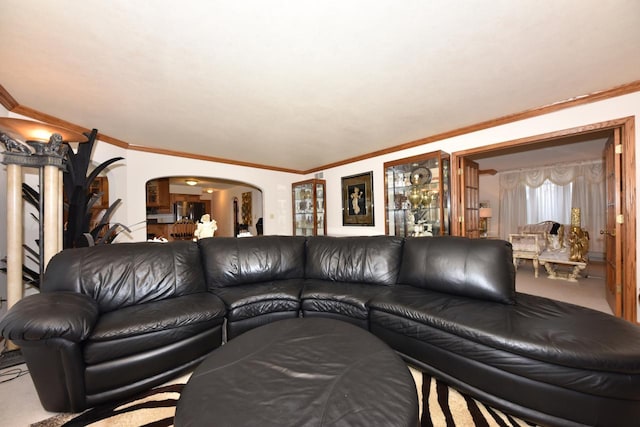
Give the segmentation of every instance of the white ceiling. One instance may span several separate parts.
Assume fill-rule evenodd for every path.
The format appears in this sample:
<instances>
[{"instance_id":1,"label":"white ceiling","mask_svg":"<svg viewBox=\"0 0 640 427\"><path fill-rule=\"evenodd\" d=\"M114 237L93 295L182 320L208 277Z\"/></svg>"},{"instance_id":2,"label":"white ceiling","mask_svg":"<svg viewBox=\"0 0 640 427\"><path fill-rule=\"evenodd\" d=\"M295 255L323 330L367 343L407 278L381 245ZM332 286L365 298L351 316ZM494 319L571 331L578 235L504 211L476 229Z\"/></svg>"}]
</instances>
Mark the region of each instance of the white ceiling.
<instances>
[{"instance_id":1,"label":"white ceiling","mask_svg":"<svg viewBox=\"0 0 640 427\"><path fill-rule=\"evenodd\" d=\"M175 0L104 1L100 0L0 0L0 84L22 105L133 144L297 170L308 170L462 127L640 80L640 1L636 0L463 0L369 0L247 0L243 1Z\"/></svg>"}]
</instances>

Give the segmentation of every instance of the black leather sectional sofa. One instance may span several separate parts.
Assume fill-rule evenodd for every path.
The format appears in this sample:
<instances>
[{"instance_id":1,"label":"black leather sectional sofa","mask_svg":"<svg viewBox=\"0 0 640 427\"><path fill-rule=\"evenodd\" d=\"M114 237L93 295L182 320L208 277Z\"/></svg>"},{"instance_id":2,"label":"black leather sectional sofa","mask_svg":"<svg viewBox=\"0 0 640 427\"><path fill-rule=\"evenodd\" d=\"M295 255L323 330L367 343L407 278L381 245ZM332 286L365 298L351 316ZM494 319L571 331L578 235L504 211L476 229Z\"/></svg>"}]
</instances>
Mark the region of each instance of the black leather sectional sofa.
<instances>
[{"instance_id":1,"label":"black leather sectional sofa","mask_svg":"<svg viewBox=\"0 0 640 427\"><path fill-rule=\"evenodd\" d=\"M1 335L20 345L44 408L51 411L77 411L151 387L194 367L212 350L249 329L283 318L320 316L345 320L367 329L398 351L411 365L442 378L480 400L524 418L545 425L636 425L640 417L640 327L600 312L557 301L515 292L515 275L510 244L506 241L448 237L399 238L387 236L359 237L315 237L265 236L253 238L209 238L194 242L116 244L62 251L50 261L40 293L22 299L0 322Z\"/></svg>"}]
</instances>

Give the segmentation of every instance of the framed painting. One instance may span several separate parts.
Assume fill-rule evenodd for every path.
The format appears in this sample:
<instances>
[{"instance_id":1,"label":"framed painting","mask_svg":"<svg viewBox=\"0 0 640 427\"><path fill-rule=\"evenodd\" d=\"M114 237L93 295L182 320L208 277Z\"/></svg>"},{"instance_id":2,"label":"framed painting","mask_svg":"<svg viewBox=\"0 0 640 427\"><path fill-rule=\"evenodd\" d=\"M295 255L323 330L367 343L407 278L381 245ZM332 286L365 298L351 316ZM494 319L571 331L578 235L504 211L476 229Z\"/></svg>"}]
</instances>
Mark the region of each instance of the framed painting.
<instances>
[{"instance_id":1,"label":"framed painting","mask_svg":"<svg viewBox=\"0 0 640 427\"><path fill-rule=\"evenodd\" d=\"M241 215L243 224L248 225L252 225L252 192L243 192L242 195L242 205L241 210L242 208Z\"/></svg>"},{"instance_id":2,"label":"framed painting","mask_svg":"<svg viewBox=\"0 0 640 427\"><path fill-rule=\"evenodd\" d=\"M345 177L342 178L343 226L374 226L373 195L373 171Z\"/></svg>"}]
</instances>

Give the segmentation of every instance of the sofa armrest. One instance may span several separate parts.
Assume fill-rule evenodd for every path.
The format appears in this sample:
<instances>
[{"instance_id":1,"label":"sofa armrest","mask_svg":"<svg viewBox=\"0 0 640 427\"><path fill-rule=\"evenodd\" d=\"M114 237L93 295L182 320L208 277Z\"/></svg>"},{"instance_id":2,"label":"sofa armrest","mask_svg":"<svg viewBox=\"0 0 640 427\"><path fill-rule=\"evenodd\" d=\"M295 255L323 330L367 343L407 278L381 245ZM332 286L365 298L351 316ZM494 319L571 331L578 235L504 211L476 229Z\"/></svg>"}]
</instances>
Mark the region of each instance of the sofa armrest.
<instances>
[{"instance_id":1,"label":"sofa armrest","mask_svg":"<svg viewBox=\"0 0 640 427\"><path fill-rule=\"evenodd\" d=\"M512 245L514 252L520 252L518 253L527 252L532 254L539 255L546 247L546 238L544 234L538 233L521 233L517 234L509 234L509 241Z\"/></svg>"},{"instance_id":2,"label":"sofa armrest","mask_svg":"<svg viewBox=\"0 0 640 427\"><path fill-rule=\"evenodd\" d=\"M52 292L30 295L17 302L0 322L0 334L7 339L24 342L46 340L54 338L59 338L78 343L87 339L96 323L99 314L97 302L87 295L71 292Z\"/></svg>"}]
</instances>

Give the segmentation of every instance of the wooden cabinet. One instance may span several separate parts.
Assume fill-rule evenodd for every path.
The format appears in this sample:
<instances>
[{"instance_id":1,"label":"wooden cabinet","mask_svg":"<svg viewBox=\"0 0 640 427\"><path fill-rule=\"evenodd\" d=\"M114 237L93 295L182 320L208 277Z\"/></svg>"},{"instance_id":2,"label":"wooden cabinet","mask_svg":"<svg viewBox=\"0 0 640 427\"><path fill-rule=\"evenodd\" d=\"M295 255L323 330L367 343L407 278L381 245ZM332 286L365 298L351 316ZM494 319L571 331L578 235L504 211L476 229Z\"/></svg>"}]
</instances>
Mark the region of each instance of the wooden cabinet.
<instances>
[{"instance_id":1,"label":"wooden cabinet","mask_svg":"<svg viewBox=\"0 0 640 427\"><path fill-rule=\"evenodd\" d=\"M175 203L176 202L201 202L202 200L200 196L201 195L186 194L182 194L174 193L176 194L171 194L171 204Z\"/></svg>"},{"instance_id":2,"label":"wooden cabinet","mask_svg":"<svg viewBox=\"0 0 640 427\"><path fill-rule=\"evenodd\" d=\"M169 181L168 177L148 181L146 185L146 201L147 207L158 208L170 208Z\"/></svg>"},{"instance_id":3,"label":"wooden cabinet","mask_svg":"<svg viewBox=\"0 0 640 427\"><path fill-rule=\"evenodd\" d=\"M96 177L93 181L89 189L89 193L93 195L100 194L100 197L92 207L93 210L109 209L109 198L108 177Z\"/></svg>"},{"instance_id":4,"label":"wooden cabinet","mask_svg":"<svg viewBox=\"0 0 640 427\"><path fill-rule=\"evenodd\" d=\"M439 151L384 163L385 183L385 234L404 237L411 236L427 236L446 235L450 233L450 155L444 152Z\"/></svg>"},{"instance_id":5,"label":"wooden cabinet","mask_svg":"<svg viewBox=\"0 0 640 427\"><path fill-rule=\"evenodd\" d=\"M292 184L293 216L293 234L296 236L303 236L326 235L325 188L325 180L312 179Z\"/></svg>"}]
</instances>

